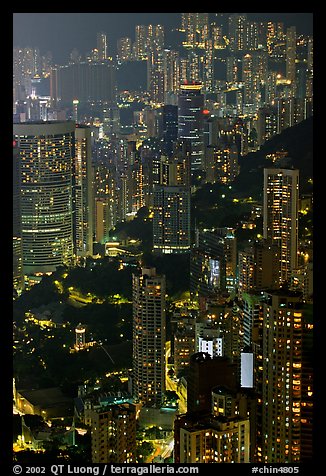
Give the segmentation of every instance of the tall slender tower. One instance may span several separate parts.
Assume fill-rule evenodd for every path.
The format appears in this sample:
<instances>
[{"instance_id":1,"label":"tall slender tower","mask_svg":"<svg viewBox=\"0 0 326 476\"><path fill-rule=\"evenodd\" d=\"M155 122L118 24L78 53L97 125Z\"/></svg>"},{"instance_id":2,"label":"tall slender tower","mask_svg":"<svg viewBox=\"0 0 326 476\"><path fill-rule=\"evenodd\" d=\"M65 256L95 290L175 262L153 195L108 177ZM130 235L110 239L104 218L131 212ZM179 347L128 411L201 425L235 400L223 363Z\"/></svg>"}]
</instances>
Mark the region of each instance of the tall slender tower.
<instances>
[{"instance_id":1,"label":"tall slender tower","mask_svg":"<svg viewBox=\"0 0 326 476\"><path fill-rule=\"evenodd\" d=\"M158 408L162 405L163 394L165 390L165 352L166 330L165 303L165 276L157 276L155 268L142 268L141 274L133 274L133 395L135 399L143 403L144 406Z\"/></svg>"},{"instance_id":2,"label":"tall slender tower","mask_svg":"<svg viewBox=\"0 0 326 476\"><path fill-rule=\"evenodd\" d=\"M49 122L20 123L13 126L14 138L19 149L19 158L20 164L19 171L21 183L20 196L23 255L23 266L25 274L53 272L60 265L70 263L73 256L73 159L75 155L75 123L71 121L65 122Z\"/></svg>"},{"instance_id":3,"label":"tall slender tower","mask_svg":"<svg viewBox=\"0 0 326 476\"><path fill-rule=\"evenodd\" d=\"M299 170L295 169L271 168L264 168L264 200L263 223L263 237L278 246L280 250L280 264L279 283L281 284L290 279L291 271L297 267L298 233L298 214L299 192Z\"/></svg>"},{"instance_id":4,"label":"tall slender tower","mask_svg":"<svg viewBox=\"0 0 326 476\"><path fill-rule=\"evenodd\" d=\"M286 41L286 78L292 81L292 85L296 84L295 83L296 69L295 59L296 61L296 30L295 26L287 28Z\"/></svg>"},{"instance_id":5,"label":"tall slender tower","mask_svg":"<svg viewBox=\"0 0 326 476\"><path fill-rule=\"evenodd\" d=\"M181 90L178 97L178 139L189 139L191 146L191 171L197 170L203 168L204 152L203 123L204 96L201 92L202 84L194 81L191 83L186 83L181 85Z\"/></svg>"},{"instance_id":6,"label":"tall slender tower","mask_svg":"<svg viewBox=\"0 0 326 476\"><path fill-rule=\"evenodd\" d=\"M97 33L97 43L98 57L100 61L105 60L106 60L108 56L107 51L108 47L107 42L107 37L106 33L102 32L98 32L100 33Z\"/></svg>"},{"instance_id":7,"label":"tall slender tower","mask_svg":"<svg viewBox=\"0 0 326 476\"><path fill-rule=\"evenodd\" d=\"M74 207L75 211L74 220L74 236L75 252L77 256L93 255L93 233L94 229L93 218L93 200L91 150L91 131L90 127L78 125L75 132L75 152L74 169Z\"/></svg>"}]
</instances>

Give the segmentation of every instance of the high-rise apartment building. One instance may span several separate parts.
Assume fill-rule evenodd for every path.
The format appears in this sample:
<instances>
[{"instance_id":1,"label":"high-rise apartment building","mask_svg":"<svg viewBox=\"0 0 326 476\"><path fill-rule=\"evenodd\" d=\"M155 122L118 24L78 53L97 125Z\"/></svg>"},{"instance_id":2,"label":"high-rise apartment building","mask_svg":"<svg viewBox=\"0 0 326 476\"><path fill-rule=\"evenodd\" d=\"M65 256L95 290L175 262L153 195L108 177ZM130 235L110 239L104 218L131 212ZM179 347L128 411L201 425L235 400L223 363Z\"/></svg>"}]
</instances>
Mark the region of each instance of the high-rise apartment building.
<instances>
[{"instance_id":1,"label":"high-rise apartment building","mask_svg":"<svg viewBox=\"0 0 326 476\"><path fill-rule=\"evenodd\" d=\"M165 352L166 330L165 303L165 276L160 276L156 274L155 268L142 268L141 273L137 274L133 274L133 377L132 381L133 387L133 395L136 401L140 402L146 407L152 407L159 408L163 402L163 396L165 389Z\"/></svg>"},{"instance_id":2,"label":"high-rise apartment building","mask_svg":"<svg viewBox=\"0 0 326 476\"><path fill-rule=\"evenodd\" d=\"M286 78L292 82L292 86L295 86L296 66L296 41L297 43L296 27L292 26L287 28L286 35Z\"/></svg>"},{"instance_id":3,"label":"high-rise apartment building","mask_svg":"<svg viewBox=\"0 0 326 476\"><path fill-rule=\"evenodd\" d=\"M91 411L91 436L92 458L92 463L134 463L136 460L136 411L134 405L123 404L119 405L114 405L107 407L98 408Z\"/></svg>"},{"instance_id":4,"label":"high-rise apartment building","mask_svg":"<svg viewBox=\"0 0 326 476\"><path fill-rule=\"evenodd\" d=\"M75 151L73 180L74 190L74 200L73 204L74 212L74 236L75 254L79 256L93 255L93 241L94 225L93 220L94 216L93 207L92 161L91 142L91 131L90 127L79 125L77 124L75 132Z\"/></svg>"},{"instance_id":5,"label":"high-rise apartment building","mask_svg":"<svg viewBox=\"0 0 326 476\"><path fill-rule=\"evenodd\" d=\"M99 61L102 61L107 59L108 57L108 48L107 37L106 33L102 32L98 32L100 33L97 33L97 43L98 57Z\"/></svg>"},{"instance_id":6,"label":"high-rise apartment building","mask_svg":"<svg viewBox=\"0 0 326 476\"><path fill-rule=\"evenodd\" d=\"M231 51L242 51L247 49L247 16L245 13L241 14L238 13L234 13L229 16L229 24L228 22L229 30L229 46Z\"/></svg>"},{"instance_id":7,"label":"high-rise apartment building","mask_svg":"<svg viewBox=\"0 0 326 476\"><path fill-rule=\"evenodd\" d=\"M128 37L122 37L124 38L120 38L117 42L117 52L118 60L121 62L128 61L132 59L132 43L130 38Z\"/></svg>"},{"instance_id":8,"label":"high-rise apartment building","mask_svg":"<svg viewBox=\"0 0 326 476\"><path fill-rule=\"evenodd\" d=\"M263 217L263 237L279 248L280 256L280 260L279 283L289 282L292 270L297 268L298 234L298 215L299 193L299 170L295 169L275 168L264 168L264 194Z\"/></svg>"},{"instance_id":9,"label":"high-rise apartment building","mask_svg":"<svg viewBox=\"0 0 326 476\"><path fill-rule=\"evenodd\" d=\"M276 107L271 106L267 107L261 108L258 109L257 130L257 139L259 147L263 145L265 141L270 139L277 134L277 111Z\"/></svg>"},{"instance_id":10,"label":"high-rise apartment building","mask_svg":"<svg viewBox=\"0 0 326 476\"><path fill-rule=\"evenodd\" d=\"M248 418L242 418L236 417L232 418L218 417L211 415L200 416L196 414L191 415L187 414L178 416L175 425L175 462L180 463L249 463L250 441L250 423Z\"/></svg>"},{"instance_id":11,"label":"high-rise apartment building","mask_svg":"<svg viewBox=\"0 0 326 476\"><path fill-rule=\"evenodd\" d=\"M204 98L203 94L201 94L202 84L194 82L195 83L183 84L181 85L180 92L178 96L178 139L189 139L191 146L191 172L203 168L204 150L203 127L203 120Z\"/></svg>"},{"instance_id":12,"label":"high-rise apartment building","mask_svg":"<svg viewBox=\"0 0 326 476\"><path fill-rule=\"evenodd\" d=\"M303 317L301 293L281 291L266 293L266 301L263 305L262 353L263 357L262 364L262 425L261 429L262 439L262 461L266 463L290 463L300 461L301 418L302 380L302 345Z\"/></svg>"},{"instance_id":13,"label":"high-rise apartment building","mask_svg":"<svg viewBox=\"0 0 326 476\"><path fill-rule=\"evenodd\" d=\"M13 129L14 135L19 151L20 196L21 220L21 234L23 250L23 266L25 274L32 274L36 272L54 272L57 266L70 263L73 257L73 162L75 155L75 123L69 122L47 122L14 124Z\"/></svg>"}]
</instances>

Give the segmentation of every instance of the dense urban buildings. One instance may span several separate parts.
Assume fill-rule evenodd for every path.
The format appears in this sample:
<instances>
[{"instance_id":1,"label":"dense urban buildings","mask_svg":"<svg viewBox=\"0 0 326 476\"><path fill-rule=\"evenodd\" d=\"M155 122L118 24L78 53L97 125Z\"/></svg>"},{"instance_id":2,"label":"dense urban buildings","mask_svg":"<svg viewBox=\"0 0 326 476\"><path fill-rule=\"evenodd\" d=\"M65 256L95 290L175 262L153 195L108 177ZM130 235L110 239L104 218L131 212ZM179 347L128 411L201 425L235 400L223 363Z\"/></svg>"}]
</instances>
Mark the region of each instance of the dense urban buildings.
<instances>
[{"instance_id":1,"label":"dense urban buildings","mask_svg":"<svg viewBox=\"0 0 326 476\"><path fill-rule=\"evenodd\" d=\"M312 127L313 121L313 46L312 13L232 13L140 13L14 14L13 75L13 307L14 462L53 456L64 462L133 464L164 463L190 464L215 463L296 464L313 461L314 404L313 229ZM32 17L48 31L29 27ZM56 15L62 22L51 37Z\"/></svg>"}]
</instances>

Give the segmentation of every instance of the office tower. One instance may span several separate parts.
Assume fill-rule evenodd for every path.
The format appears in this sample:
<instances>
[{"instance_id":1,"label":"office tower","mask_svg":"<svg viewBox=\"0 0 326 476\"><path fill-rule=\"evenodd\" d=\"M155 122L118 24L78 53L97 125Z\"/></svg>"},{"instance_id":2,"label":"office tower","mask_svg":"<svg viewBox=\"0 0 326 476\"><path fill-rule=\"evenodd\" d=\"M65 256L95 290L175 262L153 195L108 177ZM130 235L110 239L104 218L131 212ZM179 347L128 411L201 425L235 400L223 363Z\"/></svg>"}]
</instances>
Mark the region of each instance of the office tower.
<instances>
[{"instance_id":1,"label":"office tower","mask_svg":"<svg viewBox=\"0 0 326 476\"><path fill-rule=\"evenodd\" d=\"M289 282L292 270L297 268L298 234L298 214L299 192L299 170L295 169L269 168L264 168L264 186L263 237L274 245L278 246L280 254L280 262L279 283Z\"/></svg>"},{"instance_id":2,"label":"office tower","mask_svg":"<svg viewBox=\"0 0 326 476\"><path fill-rule=\"evenodd\" d=\"M188 253L190 249L190 178L189 155L186 144L179 143L174 150L171 159L161 157L160 172L160 184L154 186L153 248L154 252L163 253Z\"/></svg>"},{"instance_id":3,"label":"office tower","mask_svg":"<svg viewBox=\"0 0 326 476\"><path fill-rule=\"evenodd\" d=\"M270 139L277 134L277 108L272 106L267 107L258 108L257 129L257 136L258 146L261 147L265 142L265 141Z\"/></svg>"},{"instance_id":4,"label":"office tower","mask_svg":"<svg viewBox=\"0 0 326 476\"><path fill-rule=\"evenodd\" d=\"M13 158L12 167L13 187L13 237L21 237L21 191L21 176L20 171L21 163L20 154L19 143L14 137L13 142Z\"/></svg>"},{"instance_id":5,"label":"office tower","mask_svg":"<svg viewBox=\"0 0 326 476\"><path fill-rule=\"evenodd\" d=\"M247 14L242 14L234 13L229 16L229 33L228 37L229 41L229 47L231 51L242 51L247 49L246 39L247 35Z\"/></svg>"},{"instance_id":6,"label":"office tower","mask_svg":"<svg viewBox=\"0 0 326 476\"><path fill-rule=\"evenodd\" d=\"M128 404L123 404L119 405L112 405L105 407L94 408L91 412L91 435L92 463L134 463L136 460L136 413L135 406Z\"/></svg>"},{"instance_id":7,"label":"office tower","mask_svg":"<svg viewBox=\"0 0 326 476\"><path fill-rule=\"evenodd\" d=\"M86 103L93 102L101 104L106 103L114 103L116 99L115 67L112 61L108 60L105 62L87 62L73 63L63 66L54 67L51 69L50 84L50 95L53 106L71 106L73 99L78 99L81 105Z\"/></svg>"},{"instance_id":8,"label":"office tower","mask_svg":"<svg viewBox=\"0 0 326 476\"><path fill-rule=\"evenodd\" d=\"M166 254L177 253L188 253L190 249L190 188L186 186L174 186L154 185L154 206L153 229L153 248L154 252Z\"/></svg>"},{"instance_id":9,"label":"office tower","mask_svg":"<svg viewBox=\"0 0 326 476\"><path fill-rule=\"evenodd\" d=\"M166 332L165 299L166 288L164 275L160 276L156 274L155 268L142 268L140 274L133 274L133 378L132 382L133 388L133 395L136 401L140 401L145 407L153 407L160 408L163 401L163 396L165 389L165 350Z\"/></svg>"},{"instance_id":10,"label":"office tower","mask_svg":"<svg viewBox=\"0 0 326 476\"><path fill-rule=\"evenodd\" d=\"M187 385L187 409L188 413L202 411L210 411L212 401L211 392L213 387L217 385L222 385L227 387L231 390L236 390L237 386L237 365L232 363L227 357L217 357L213 358L207 353L198 352L192 355L190 359L190 365L188 370Z\"/></svg>"},{"instance_id":11,"label":"office tower","mask_svg":"<svg viewBox=\"0 0 326 476\"><path fill-rule=\"evenodd\" d=\"M124 38L120 38L117 42L117 54L119 62L130 61L132 58L132 46L131 39L128 37L122 37Z\"/></svg>"},{"instance_id":12,"label":"office tower","mask_svg":"<svg viewBox=\"0 0 326 476\"><path fill-rule=\"evenodd\" d=\"M108 57L108 50L107 37L106 33L102 32L98 32L100 33L97 33L97 44L98 56L98 60L101 61L106 60Z\"/></svg>"},{"instance_id":13,"label":"office tower","mask_svg":"<svg viewBox=\"0 0 326 476\"><path fill-rule=\"evenodd\" d=\"M188 139L191 145L191 172L203 168L204 151L203 136L203 119L204 97L201 93L202 84L197 82L189 84L182 84L180 88L180 92L178 96L178 139Z\"/></svg>"},{"instance_id":14,"label":"office tower","mask_svg":"<svg viewBox=\"0 0 326 476\"><path fill-rule=\"evenodd\" d=\"M25 274L52 272L59 266L71 263L73 255L73 189L72 185L73 175L73 160L75 156L75 123L69 122L49 122L14 124L13 129L19 150L21 189L20 197L22 224L23 264Z\"/></svg>"},{"instance_id":15,"label":"office tower","mask_svg":"<svg viewBox=\"0 0 326 476\"><path fill-rule=\"evenodd\" d=\"M163 152L169 157L171 157L173 150L173 143L177 140L178 134L178 110L177 106L171 105L164 105L163 108Z\"/></svg>"},{"instance_id":16,"label":"office tower","mask_svg":"<svg viewBox=\"0 0 326 476\"><path fill-rule=\"evenodd\" d=\"M92 178L93 174L92 167L91 132L90 127L77 124L75 132L75 147L74 170L74 198L73 202L74 216L74 239L75 253L77 256L84 257L93 254L93 241L94 225L93 220L94 216L93 205L93 189Z\"/></svg>"},{"instance_id":17,"label":"office tower","mask_svg":"<svg viewBox=\"0 0 326 476\"><path fill-rule=\"evenodd\" d=\"M261 364L263 368L262 375L262 425L261 429L263 445L262 449L263 463L290 463L300 461L302 378L302 332L303 318L301 293L289 292L280 290L266 294L266 300L263 304L263 324L262 353L264 357Z\"/></svg>"},{"instance_id":18,"label":"office tower","mask_svg":"<svg viewBox=\"0 0 326 476\"><path fill-rule=\"evenodd\" d=\"M296 29L294 26L287 28L286 37L286 79L292 81L292 88L295 86L296 68L296 39L297 41L296 33ZM292 89L293 93L296 90Z\"/></svg>"}]
</instances>

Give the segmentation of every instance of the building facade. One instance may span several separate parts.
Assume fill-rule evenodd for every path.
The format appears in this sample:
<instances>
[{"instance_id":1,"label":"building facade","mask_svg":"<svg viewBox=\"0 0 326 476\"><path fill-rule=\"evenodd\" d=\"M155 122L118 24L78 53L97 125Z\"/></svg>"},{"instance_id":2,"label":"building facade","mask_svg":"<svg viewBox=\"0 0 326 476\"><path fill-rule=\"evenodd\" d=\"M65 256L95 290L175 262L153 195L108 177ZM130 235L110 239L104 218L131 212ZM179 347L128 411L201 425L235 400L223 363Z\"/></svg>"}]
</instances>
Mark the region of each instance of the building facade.
<instances>
[{"instance_id":1,"label":"building facade","mask_svg":"<svg viewBox=\"0 0 326 476\"><path fill-rule=\"evenodd\" d=\"M133 395L136 401L140 402L145 406L159 408L163 401L163 396L165 389L165 352L166 330L165 303L165 276L157 276L155 268L142 268L141 274L133 274L133 378L132 382L133 386Z\"/></svg>"},{"instance_id":2,"label":"building facade","mask_svg":"<svg viewBox=\"0 0 326 476\"><path fill-rule=\"evenodd\" d=\"M14 137L18 144L20 165L19 170L21 182L20 194L21 218L21 232L23 256L23 266L25 274L32 274L36 272L54 272L57 266L71 263L73 256L73 162L75 155L75 124L71 122L42 122L38 123L30 123L14 124Z\"/></svg>"}]
</instances>

